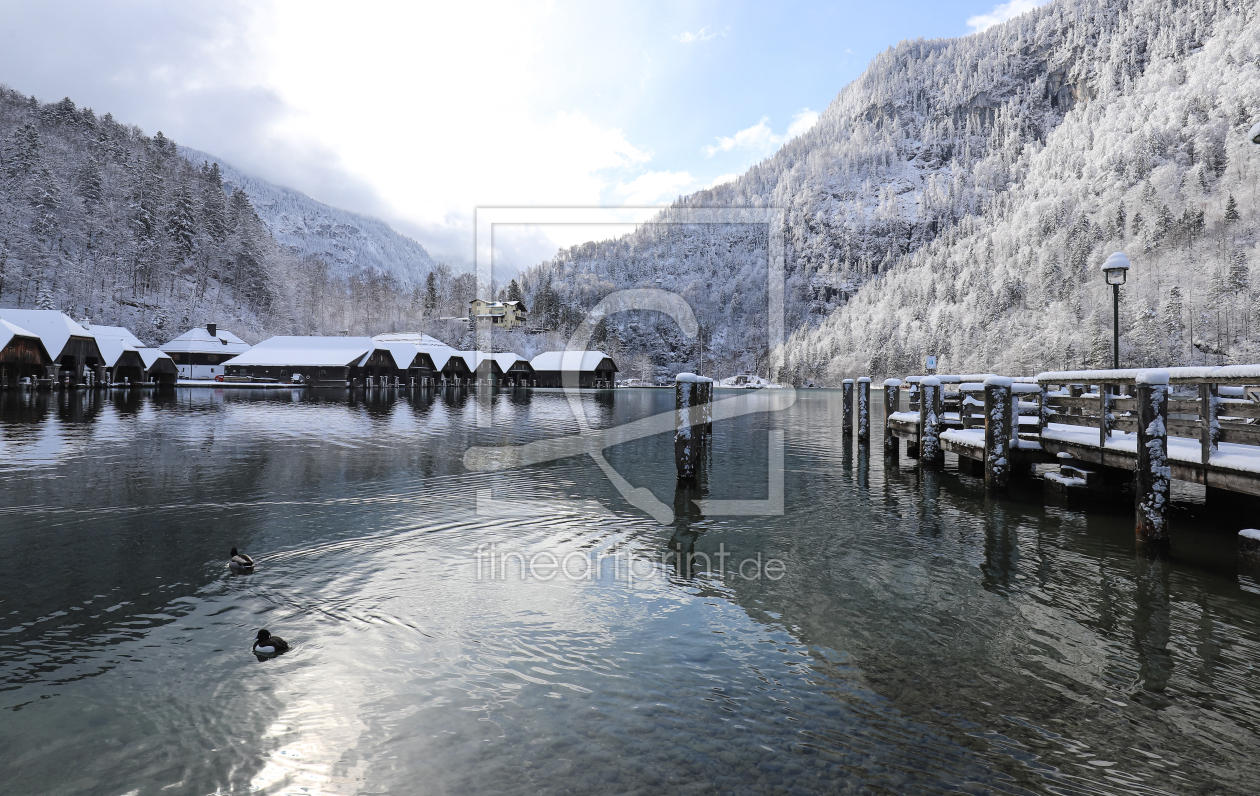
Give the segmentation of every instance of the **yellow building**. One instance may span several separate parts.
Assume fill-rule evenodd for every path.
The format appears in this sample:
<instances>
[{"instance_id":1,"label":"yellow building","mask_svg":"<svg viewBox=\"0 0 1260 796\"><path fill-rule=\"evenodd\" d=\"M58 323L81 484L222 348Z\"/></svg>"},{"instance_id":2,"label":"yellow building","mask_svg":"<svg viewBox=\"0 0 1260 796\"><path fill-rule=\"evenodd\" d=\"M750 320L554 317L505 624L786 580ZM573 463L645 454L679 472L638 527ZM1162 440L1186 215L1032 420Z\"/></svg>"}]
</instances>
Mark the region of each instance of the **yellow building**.
<instances>
[{"instance_id":1,"label":"yellow building","mask_svg":"<svg viewBox=\"0 0 1260 796\"><path fill-rule=\"evenodd\" d=\"M480 320L489 319L493 327L507 329L512 329L526 324L527 310L522 301L490 302L480 299L475 299L469 302L469 319L475 322Z\"/></svg>"}]
</instances>

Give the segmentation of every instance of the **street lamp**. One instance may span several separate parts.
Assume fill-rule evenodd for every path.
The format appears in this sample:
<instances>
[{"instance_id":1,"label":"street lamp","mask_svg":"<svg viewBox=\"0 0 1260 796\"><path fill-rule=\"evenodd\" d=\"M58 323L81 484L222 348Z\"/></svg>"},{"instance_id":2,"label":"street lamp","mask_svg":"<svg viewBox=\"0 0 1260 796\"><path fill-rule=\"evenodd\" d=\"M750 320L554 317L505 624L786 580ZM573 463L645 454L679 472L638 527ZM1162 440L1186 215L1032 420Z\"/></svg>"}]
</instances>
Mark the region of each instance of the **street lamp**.
<instances>
[{"instance_id":1,"label":"street lamp","mask_svg":"<svg viewBox=\"0 0 1260 796\"><path fill-rule=\"evenodd\" d=\"M1248 136L1252 143L1256 144L1260 144L1260 123L1256 123L1249 131Z\"/></svg>"},{"instance_id":2,"label":"street lamp","mask_svg":"<svg viewBox=\"0 0 1260 796\"><path fill-rule=\"evenodd\" d=\"M1102 267L1107 283L1113 287L1113 369L1119 369L1119 287L1125 283L1128 269L1130 268L1130 261L1123 252L1115 252L1107 258ZM1256 132L1260 135L1260 131Z\"/></svg>"}]
</instances>

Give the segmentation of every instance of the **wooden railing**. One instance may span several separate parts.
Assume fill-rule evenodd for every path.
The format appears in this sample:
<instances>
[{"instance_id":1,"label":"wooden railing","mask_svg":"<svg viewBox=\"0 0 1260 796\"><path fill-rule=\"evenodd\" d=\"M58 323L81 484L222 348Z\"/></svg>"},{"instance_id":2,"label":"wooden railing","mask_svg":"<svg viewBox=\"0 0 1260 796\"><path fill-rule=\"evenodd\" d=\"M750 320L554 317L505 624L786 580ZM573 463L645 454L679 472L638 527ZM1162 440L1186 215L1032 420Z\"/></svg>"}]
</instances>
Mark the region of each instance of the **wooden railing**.
<instances>
[{"instance_id":1,"label":"wooden railing","mask_svg":"<svg viewBox=\"0 0 1260 796\"><path fill-rule=\"evenodd\" d=\"M1166 515L1171 478L1203 484L1209 489L1260 496L1260 387L1260 364L1224 367L1050 372L1017 379L985 374L910 377L885 381L885 451L891 458L899 455L899 439L907 442L907 453L917 457L921 467L939 467L946 452L957 454L963 471L983 464L986 487L1004 489L1011 476L1030 472L1032 464L1071 460L1078 469L1082 463L1132 470L1138 490L1138 534L1153 542L1166 542ZM900 408L902 392L907 394L907 409Z\"/></svg>"}]
</instances>

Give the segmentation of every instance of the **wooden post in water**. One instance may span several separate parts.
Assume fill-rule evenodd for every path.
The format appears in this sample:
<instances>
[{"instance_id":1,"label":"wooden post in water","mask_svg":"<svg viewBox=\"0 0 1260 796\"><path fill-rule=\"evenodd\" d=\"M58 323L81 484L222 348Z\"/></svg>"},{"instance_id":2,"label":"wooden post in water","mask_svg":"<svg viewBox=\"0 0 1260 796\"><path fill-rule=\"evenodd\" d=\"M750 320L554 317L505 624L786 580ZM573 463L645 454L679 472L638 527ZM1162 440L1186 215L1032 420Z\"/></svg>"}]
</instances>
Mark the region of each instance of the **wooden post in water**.
<instances>
[{"instance_id":1,"label":"wooden post in water","mask_svg":"<svg viewBox=\"0 0 1260 796\"><path fill-rule=\"evenodd\" d=\"M895 462L899 457L899 440L892 432L892 427L889 421L892 414L899 410L899 390L901 382L897 379L886 379L884 383L884 452L886 457Z\"/></svg>"},{"instance_id":2,"label":"wooden post in water","mask_svg":"<svg viewBox=\"0 0 1260 796\"><path fill-rule=\"evenodd\" d=\"M1167 370L1145 370L1138 373L1136 390L1137 410L1137 459L1135 479L1136 503L1136 534L1139 542L1154 546L1166 546L1169 541L1167 514L1170 492L1171 473L1167 449L1167 401L1169 374Z\"/></svg>"},{"instance_id":3,"label":"wooden post in water","mask_svg":"<svg viewBox=\"0 0 1260 796\"><path fill-rule=\"evenodd\" d=\"M1012 402L1013 396L1012 381L1009 377L991 376L984 381L985 441L985 489L1000 491L1008 487L1011 470Z\"/></svg>"},{"instance_id":4,"label":"wooden post in water","mask_svg":"<svg viewBox=\"0 0 1260 796\"><path fill-rule=\"evenodd\" d=\"M857 436L859 442L869 442L870 432L870 385L871 381L869 377L859 377L857 381L857 403L856 407L857 415Z\"/></svg>"},{"instance_id":5,"label":"wooden post in water","mask_svg":"<svg viewBox=\"0 0 1260 796\"><path fill-rule=\"evenodd\" d=\"M919 404L920 420L919 462L922 467L937 468L943 463L943 451L940 445L941 398L941 384L936 376L927 376L920 381L920 400Z\"/></svg>"},{"instance_id":6,"label":"wooden post in water","mask_svg":"<svg viewBox=\"0 0 1260 796\"><path fill-rule=\"evenodd\" d=\"M842 433L843 437L847 437L852 436L853 430L853 397L854 379L844 379L842 382L842 410L843 414L842 425Z\"/></svg>"},{"instance_id":7,"label":"wooden post in water","mask_svg":"<svg viewBox=\"0 0 1260 796\"><path fill-rule=\"evenodd\" d=\"M713 412L713 391L714 383L712 379L706 378L698 384L700 392L701 427L705 440L711 439L712 434Z\"/></svg>"},{"instance_id":8,"label":"wooden post in water","mask_svg":"<svg viewBox=\"0 0 1260 796\"><path fill-rule=\"evenodd\" d=\"M698 477L701 458L701 444L705 419L704 403L706 395L712 395L705 389L706 385L711 389L712 380L689 373L679 373L676 378L676 415L675 456L678 481L693 482Z\"/></svg>"}]
</instances>

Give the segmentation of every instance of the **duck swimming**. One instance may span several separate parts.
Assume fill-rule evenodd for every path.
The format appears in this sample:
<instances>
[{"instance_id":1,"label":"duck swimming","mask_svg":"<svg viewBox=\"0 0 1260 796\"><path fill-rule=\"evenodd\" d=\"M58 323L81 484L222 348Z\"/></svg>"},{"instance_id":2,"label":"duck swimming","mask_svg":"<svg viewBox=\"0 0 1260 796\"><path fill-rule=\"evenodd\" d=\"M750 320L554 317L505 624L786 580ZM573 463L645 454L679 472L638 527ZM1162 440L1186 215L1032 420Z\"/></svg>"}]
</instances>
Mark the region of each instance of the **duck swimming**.
<instances>
[{"instance_id":1,"label":"duck swimming","mask_svg":"<svg viewBox=\"0 0 1260 796\"><path fill-rule=\"evenodd\" d=\"M251 557L246 554L239 553L237 548L233 547L230 552L229 568L235 571L252 571L255 565L255 563Z\"/></svg>"},{"instance_id":2,"label":"duck swimming","mask_svg":"<svg viewBox=\"0 0 1260 796\"><path fill-rule=\"evenodd\" d=\"M279 637L271 635L267 629L260 629L257 634L256 638L252 647L252 651L257 655L261 657L272 656L281 654L289 650L289 644Z\"/></svg>"}]
</instances>

